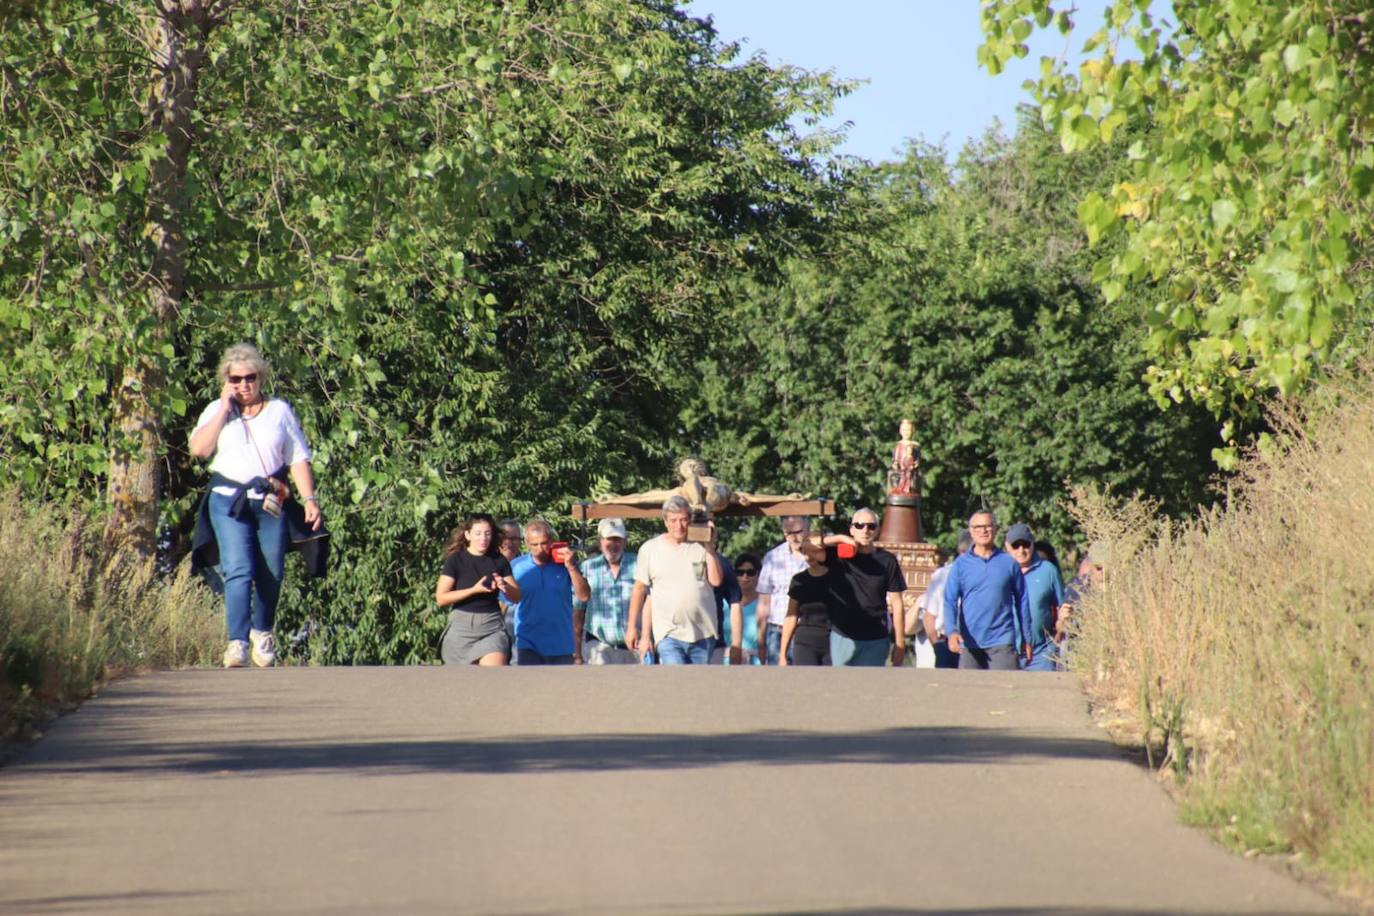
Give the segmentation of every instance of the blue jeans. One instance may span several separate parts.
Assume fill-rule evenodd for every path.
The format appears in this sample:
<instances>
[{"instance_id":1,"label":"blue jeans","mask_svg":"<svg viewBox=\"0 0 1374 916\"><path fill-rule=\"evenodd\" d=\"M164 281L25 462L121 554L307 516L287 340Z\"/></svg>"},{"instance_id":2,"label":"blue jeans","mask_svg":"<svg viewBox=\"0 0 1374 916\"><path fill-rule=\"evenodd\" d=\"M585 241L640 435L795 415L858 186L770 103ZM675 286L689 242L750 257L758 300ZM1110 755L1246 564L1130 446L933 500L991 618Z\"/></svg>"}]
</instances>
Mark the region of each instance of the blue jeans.
<instances>
[{"instance_id":1,"label":"blue jeans","mask_svg":"<svg viewBox=\"0 0 1374 916\"><path fill-rule=\"evenodd\" d=\"M1019 662L1023 670L1034 671L1056 671L1058 657L1057 644L1052 640L1047 640L1040 645L1033 647L1033 653L1031 662L1027 663L1021 658Z\"/></svg>"},{"instance_id":2,"label":"blue jeans","mask_svg":"<svg viewBox=\"0 0 1374 916\"><path fill-rule=\"evenodd\" d=\"M658 663L666 665L679 664L708 665L715 639L709 637L692 642L688 642L665 636L657 645Z\"/></svg>"},{"instance_id":3,"label":"blue jeans","mask_svg":"<svg viewBox=\"0 0 1374 916\"><path fill-rule=\"evenodd\" d=\"M249 499L241 518L232 518L228 512L234 498L211 492L210 497L209 516L218 546L220 570L224 581L227 633L229 640L248 640L250 628L269 632L273 627L282 583L287 542L287 528L284 518L271 516L262 509L263 501Z\"/></svg>"},{"instance_id":4,"label":"blue jeans","mask_svg":"<svg viewBox=\"0 0 1374 916\"><path fill-rule=\"evenodd\" d=\"M781 644L782 626L770 623L766 625L765 644L765 655L761 663L768 665L777 665ZM792 662L792 649L789 645L788 662Z\"/></svg>"},{"instance_id":5,"label":"blue jeans","mask_svg":"<svg viewBox=\"0 0 1374 916\"><path fill-rule=\"evenodd\" d=\"M832 629L830 637L831 666L860 666L881 667L886 665L892 641L886 637L872 640L853 640Z\"/></svg>"}]
</instances>

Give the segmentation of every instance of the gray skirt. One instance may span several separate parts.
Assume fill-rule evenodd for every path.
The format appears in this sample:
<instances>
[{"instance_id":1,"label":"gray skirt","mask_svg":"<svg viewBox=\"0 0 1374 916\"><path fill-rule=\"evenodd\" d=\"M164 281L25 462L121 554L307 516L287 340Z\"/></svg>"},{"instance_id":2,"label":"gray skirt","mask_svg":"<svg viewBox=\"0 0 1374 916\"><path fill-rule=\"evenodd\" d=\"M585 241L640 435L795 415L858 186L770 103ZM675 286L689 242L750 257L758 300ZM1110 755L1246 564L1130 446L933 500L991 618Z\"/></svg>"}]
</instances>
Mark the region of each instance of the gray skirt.
<instances>
[{"instance_id":1,"label":"gray skirt","mask_svg":"<svg viewBox=\"0 0 1374 916\"><path fill-rule=\"evenodd\" d=\"M449 616L449 621L441 642L441 658L446 665L469 665L475 663L488 654L498 652L510 656L510 643L501 612L472 612L461 610L452 610Z\"/></svg>"}]
</instances>

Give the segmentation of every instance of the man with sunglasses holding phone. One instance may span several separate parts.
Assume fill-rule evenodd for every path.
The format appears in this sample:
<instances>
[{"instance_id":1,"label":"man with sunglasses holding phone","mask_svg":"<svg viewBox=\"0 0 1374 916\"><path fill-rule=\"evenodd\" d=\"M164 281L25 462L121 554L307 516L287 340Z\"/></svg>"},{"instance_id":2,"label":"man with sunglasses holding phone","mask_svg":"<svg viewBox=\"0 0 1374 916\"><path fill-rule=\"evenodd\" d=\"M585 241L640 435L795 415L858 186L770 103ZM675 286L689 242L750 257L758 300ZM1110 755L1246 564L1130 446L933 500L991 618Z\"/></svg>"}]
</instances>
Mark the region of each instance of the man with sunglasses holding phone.
<instances>
[{"instance_id":1,"label":"man with sunglasses holding phone","mask_svg":"<svg viewBox=\"0 0 1374 916\"><path fill-rule=\"evenodd\" d=\"M981 510L969 517L969 530L973 544L972 549L956 558L945 584L944 603L949 632L949 649L960 654L959 668L964 669L1018 670L1018 647L1027 663L1031 660L1031 645L1024 636L1030 632L1030 609L1024 577L1018 563L1007 553L996 546L997 525L992 512Z\"/></svg>"},{"instance_id":2,"label":"man with sunglasses holding phone","mask_svg":"<svg viewBox=\"0 0 1374 916\"><path fill-rule=\"evenodd\" d=\"M893 666L901 665L905 657L903 593L907 586L896 556L877 546L880 517L873 509L861 508L853 514L848 536L825 537L826 565L836 564L843 573L848 587L839 606L831 609L830 655L832 666L885 666L890 656ZM856 550L851 558L839 556L838 544L851 544Z\"/></svg>"}]
</instances>

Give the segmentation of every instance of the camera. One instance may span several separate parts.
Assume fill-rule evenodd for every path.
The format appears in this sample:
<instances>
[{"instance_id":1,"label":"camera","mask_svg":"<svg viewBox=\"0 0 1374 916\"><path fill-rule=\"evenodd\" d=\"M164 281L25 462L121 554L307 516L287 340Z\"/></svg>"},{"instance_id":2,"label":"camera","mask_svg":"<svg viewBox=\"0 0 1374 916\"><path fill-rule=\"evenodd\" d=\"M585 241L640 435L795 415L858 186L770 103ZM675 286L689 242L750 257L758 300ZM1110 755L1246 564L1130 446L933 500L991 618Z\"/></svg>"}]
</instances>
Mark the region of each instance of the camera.
<instances>
[{"instance_id":1,"label":"camera","mask_svg":"<svg viewBox=\"0 0 1374 916\"><path fill-rule=\"evenodd\" d=\"M554 562L561 565L565 563L572 552L569 543L564 541L555 541L550 544L551 555Z\"/></svg>"},{"instance_id":2,"label":"camera","mask_svg":"<svg viewBox=\"0 0 1374 916\"><path fill-rule=\"evenodd\" d=\"M290 490L285 484L273 477L268 477L268 488L263 501L263 508L265 512L274 517L281 517L285 500L289 498Z\"/></svg>"}]
</instances>

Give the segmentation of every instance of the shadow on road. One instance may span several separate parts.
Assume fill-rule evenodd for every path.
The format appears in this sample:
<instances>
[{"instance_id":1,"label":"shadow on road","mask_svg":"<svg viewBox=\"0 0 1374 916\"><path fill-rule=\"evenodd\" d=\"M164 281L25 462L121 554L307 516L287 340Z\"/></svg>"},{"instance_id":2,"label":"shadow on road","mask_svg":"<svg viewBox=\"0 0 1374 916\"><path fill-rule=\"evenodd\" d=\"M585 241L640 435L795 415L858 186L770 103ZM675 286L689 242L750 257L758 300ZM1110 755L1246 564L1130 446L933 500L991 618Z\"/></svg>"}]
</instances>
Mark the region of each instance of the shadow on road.
<instances>
[{"instance_id":1,"label":"shadow on road","mask_svg":"<svg viewBox=\"0 0 1374 916\"><path fill-rule=\"evenodd\" d=\"M846 764L961 764L973 762L1017 763L1044 758L1126 760L1124 752L1105 741L1019 734L1003 730L966 727L910 727L858 732L755 732L704 734L614 734L408 741L308 742L240 741L168 746L103 741L67 747L59 760L31 760L28 769L66 772L280 772L305 771L512 773L583 771L662 770L750 764L785 765Z\"/></svg>"},{"instance_id":2,"label":"shadow on road","mask_svg":"<svg viewBox=\"0 0 1374 916\"><path fill-rule=\"evenodd\" d=\"M180 892L148 891L113 894L78 895L25 898L5 901L5 912L42 914L49 913L86 913L104 911L114 908L143 907L166 904L179 901L189 906L197 898L204 898L204 894Z\"/></svg>"},{"instance_id":3,"label":"shadow on road","mask_svg":"<svg viewBox=\"0 0 1374 916\"><path fill-rule=\"evenodd\" d=\"M821 916L825 914L864 914L868 916L895 916L902 913L908 916L1003 916L1109 916L1179 916L1179 911L1175 909L1116 907L1106 908L1095 906L1090 908L1074 907L1007 907L935 908L931 909L911 908L870 908L815 911L790 911L795 916ZM1209 916L1290 916L1287 911L1275 910L1216 910L1208 909L1204 911L1188 910Z\"/></svg>"}]
</instances>

